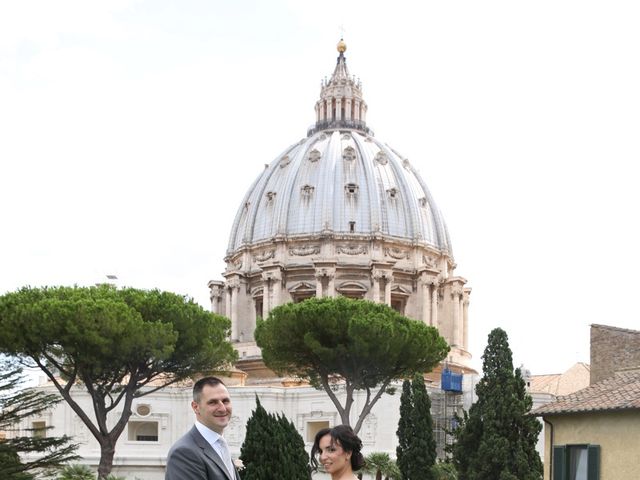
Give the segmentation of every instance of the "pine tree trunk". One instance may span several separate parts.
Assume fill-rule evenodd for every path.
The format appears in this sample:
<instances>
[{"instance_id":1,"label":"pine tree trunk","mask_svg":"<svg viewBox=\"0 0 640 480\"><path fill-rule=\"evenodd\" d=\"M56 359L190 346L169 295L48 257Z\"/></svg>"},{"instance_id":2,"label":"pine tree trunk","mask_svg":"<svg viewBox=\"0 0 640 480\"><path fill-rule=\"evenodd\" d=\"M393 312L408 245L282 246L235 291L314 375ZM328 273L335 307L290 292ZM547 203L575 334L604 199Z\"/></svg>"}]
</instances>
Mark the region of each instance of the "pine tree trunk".
<instances>
[{"instance_id":1,"label":"pine tree trunk","mask_svg":"<svg viewBox=\"0 0 640 480\"><path fill-rule=\"evenodd\" d=\"M98 479L101 480L106 478L111 472L113 465L113 460L115 452L115 446L109 439L105 439L105 443L101 443L101 455L99 464L98 469Z\"/></svg>"}]
</instances>

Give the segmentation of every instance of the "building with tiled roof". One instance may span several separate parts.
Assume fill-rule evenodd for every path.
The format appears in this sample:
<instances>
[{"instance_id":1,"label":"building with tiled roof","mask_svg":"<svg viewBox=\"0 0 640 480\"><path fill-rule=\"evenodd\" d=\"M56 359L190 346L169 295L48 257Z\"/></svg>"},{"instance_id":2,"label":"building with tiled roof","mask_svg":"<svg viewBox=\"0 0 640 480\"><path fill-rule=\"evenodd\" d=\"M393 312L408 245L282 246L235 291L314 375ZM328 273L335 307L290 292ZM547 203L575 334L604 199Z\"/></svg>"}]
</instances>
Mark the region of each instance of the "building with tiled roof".
<instances>
[{"instance_id":1,"label":"building with tiled roof","mask_svg":"<svg viewBox=\"0 0 640 480\"><path fill-rule=\"evenodd\" d=\"M609 411L640 410L640 368L617 372L612 376L596 384L565 396L561 396L555 401L536 409L534 413L543 416L552 414Z\"/></svg>"},{"instance_id":2,"label":"building with tiled roof","mask_svg":"<svg viewBox=\"0 0 640 480\"><path fill-rule=\"evenodd\" d=\"M590 365L579 361L563 373L554 374L534 375L530 377L528 388L529 393L547 393L556 396L562 396L571 394L588 386L590 382Z\"/></svg>"},{"instance_id":3,"label":"building with tiled roof","mask_svg":"<svg viewBox=\"0 0 640 480\"><path fill-rule=\"evenodd\" d=\"M640 478L638 471L640 464L640 362L636 363L639 356L634 346L636 339L640 338L640 332L599 325L591 325L592 351L596 338L598 355L591 354L592 363L591 370L596 369L602 379L585 388L558 398L554 401L538 408L532 413L543 418L545 425L544 480L598 480L602 479L631 480ZM605 358L610 370L603 369L598 363L598 358ZM614 338L618 349L608 348Z\"/></svg>"}]
</instances>

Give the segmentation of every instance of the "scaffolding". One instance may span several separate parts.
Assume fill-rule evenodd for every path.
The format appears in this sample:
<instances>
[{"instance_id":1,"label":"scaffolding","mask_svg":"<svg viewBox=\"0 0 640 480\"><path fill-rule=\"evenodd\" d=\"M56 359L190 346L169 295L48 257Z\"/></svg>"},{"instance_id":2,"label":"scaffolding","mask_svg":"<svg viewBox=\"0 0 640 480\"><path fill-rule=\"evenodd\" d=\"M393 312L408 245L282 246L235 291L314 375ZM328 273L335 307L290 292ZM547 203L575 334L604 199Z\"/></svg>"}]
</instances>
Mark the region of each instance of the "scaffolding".
<instances>
[{"instance_id":1,"label":"scaffolding","mask_svg":"<svg viewBox=\"0 0 640 480\"><path fill-rule=\"evenodd\" d=\"M448 455L445 448L453 443L452 431L456 426L456 422L455 418L456 414L462 417L463 409L462 374L455 374L446 369L442 371L441 384L441 388L433 391L431 394L431 412L433 420L434 437L436 441L436 451L439 459L444 460Z\"/></svg>"}]
</instances>

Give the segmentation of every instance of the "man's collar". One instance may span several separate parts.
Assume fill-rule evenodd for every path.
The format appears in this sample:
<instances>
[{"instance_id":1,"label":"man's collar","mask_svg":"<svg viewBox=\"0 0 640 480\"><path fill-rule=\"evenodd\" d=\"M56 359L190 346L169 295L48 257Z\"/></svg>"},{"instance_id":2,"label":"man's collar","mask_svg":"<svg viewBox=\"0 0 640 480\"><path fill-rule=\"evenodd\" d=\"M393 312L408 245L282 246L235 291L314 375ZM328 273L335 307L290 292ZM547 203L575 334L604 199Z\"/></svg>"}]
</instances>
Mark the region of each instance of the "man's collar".
<instances>
[{"instance_id":1,"label":"man's collar","mask_svg":"<svg viewBox=\"0 0 640 480\"><path fill-rule=\"evenodd\" d=\"M203 437L213 446L218 440L222 435L221 435L200 422L196 418L195 426Z\"/></svg>"}]
</instances>

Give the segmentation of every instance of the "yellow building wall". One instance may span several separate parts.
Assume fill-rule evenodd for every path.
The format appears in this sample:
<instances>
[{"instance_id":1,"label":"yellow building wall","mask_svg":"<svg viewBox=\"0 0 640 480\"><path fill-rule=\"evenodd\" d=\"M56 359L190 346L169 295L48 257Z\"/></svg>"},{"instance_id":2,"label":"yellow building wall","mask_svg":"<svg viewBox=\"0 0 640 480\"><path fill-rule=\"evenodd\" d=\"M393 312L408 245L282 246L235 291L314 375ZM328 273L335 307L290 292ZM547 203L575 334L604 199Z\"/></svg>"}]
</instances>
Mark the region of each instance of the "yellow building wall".
<instances>
[{"instance_id":1,"label":"yellow building wall","mask_svg":"<svg viewBox=\"0 0 640 480\"><path fill-rule=\"evenodd\" d=\"M600 446L600 480L631 480L640 478L640 411L635 409L630 411L570 414L555 416L546 416L545 419L553 424L553 445L595 444ZM551 480L550 471L550 454L552 446L550 435L551 429L546 422L545 425L544 480Z\"/></svg>"}]
</instances>

